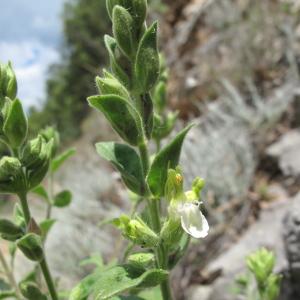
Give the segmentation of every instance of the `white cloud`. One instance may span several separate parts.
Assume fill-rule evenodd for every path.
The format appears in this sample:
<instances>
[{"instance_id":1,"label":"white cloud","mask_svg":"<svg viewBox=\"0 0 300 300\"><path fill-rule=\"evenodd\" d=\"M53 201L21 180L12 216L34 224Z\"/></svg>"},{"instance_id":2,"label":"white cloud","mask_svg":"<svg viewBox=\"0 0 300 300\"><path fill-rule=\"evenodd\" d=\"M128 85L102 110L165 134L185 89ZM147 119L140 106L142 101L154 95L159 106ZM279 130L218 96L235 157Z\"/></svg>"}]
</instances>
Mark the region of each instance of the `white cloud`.
<instances>
[{"instance_id":1,"label":"white cloud","mask_svg":"<svg viewBox=\"0 0 300 300\"><path fill-rule=\"evenodd\" d=\"M48 65L58 61L59 55L57 51L52 47L44 44L36 40L31 41L24 41L19 43L13 42L0 42L0 61L5 62L9 60L12 61L14 69L16 73L18 81L18 96L22 101L26 109L33 105L38 106L45 97L45 83L47 76Z\"/></svg>"}]
</instances>

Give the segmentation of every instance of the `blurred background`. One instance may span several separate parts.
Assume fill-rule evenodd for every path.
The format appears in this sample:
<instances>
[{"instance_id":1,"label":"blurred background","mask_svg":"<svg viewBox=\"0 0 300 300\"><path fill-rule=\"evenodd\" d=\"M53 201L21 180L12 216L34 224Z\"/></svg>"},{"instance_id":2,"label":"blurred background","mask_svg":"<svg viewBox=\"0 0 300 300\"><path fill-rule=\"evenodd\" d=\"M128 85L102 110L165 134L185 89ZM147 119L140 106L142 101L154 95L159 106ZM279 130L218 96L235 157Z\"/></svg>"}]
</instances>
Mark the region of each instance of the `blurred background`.
<instances>
[{"instance_id":1,"label":"blurred background","mask_svg":"<svg viewBox=\"0 0 300 300\"><path fill-rule=\"evenodd\" d=\"M179 130L187 121L194 120L199 124L191 132L185 144L181 161L188 188L196 175L205 178L207 183L203 198L211 229L209 236L199 243L194 243L174 273L173 283L178 299L225 300L235 299L232 289L234 278L245 269L244 256L262 246L272 249L277 257L276 270L284 275L281 299L300 300L299 282L300 277L300 92L300 0L148 0L150 8L149 20L160 19L160 45L169 69L168 93L170 109L180 111ZM88 272L88 268L80 266L80 261L93 253L101 253L106 261L114 259L124 247L118 234L108 226L99 229L99 222L130 210L129 198L114 170L97 156L94 147L95 141L119 139L101 115L90 110L86 102L87 97L96 93L94 79L108 63L108 57L104 48L103 35L111 31L104 0L54 0L50 1L26 0L0 0L0 62L12 61L19 83L19 96L28 111L32 134L49 125L55 126L61 134L62 150L71 145L78 151L55 177L55 186L58 190L64 188L72 189L73 201L69 208L52 212L59 223L54 226L47 242L49 261L55 275L60 278L60 286L66 289L71 287ZM41 201L33 196L30 201L35 215L43 217L45 208ZM28 262L18 256L17 270L20 277L28 270ZM10 215L12 205L6 201L1 201L1 215ZM2 248L7 251L5 243Z\"/></svg>"}]
</instances>

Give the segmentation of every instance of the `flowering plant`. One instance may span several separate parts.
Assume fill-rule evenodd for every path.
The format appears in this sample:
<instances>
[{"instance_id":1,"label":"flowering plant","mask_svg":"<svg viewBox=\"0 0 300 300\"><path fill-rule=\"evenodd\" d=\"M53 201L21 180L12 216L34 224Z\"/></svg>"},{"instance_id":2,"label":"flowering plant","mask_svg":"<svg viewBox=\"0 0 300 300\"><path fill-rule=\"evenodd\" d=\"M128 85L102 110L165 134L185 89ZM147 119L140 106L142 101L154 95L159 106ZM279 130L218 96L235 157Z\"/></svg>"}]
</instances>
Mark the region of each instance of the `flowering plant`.
<instances>
[{"instance_id":1,"label":"flowering plant","mask_svg":"<svg viewBox=\"0 0 300 300\"><path fill-rule=\"evenodd\" d=\"M36 138L29 140L28 135L28 121L21 102L17 97L17 82L15 74L10 63L6 65L0 63L0 140L5 146L5 153L0 160L0 194L14 194L19 198L19 202L15 204L13 220L0 219L0 236L9 243L11 260L9 264L0 250L0 262L6 277L3 281L3 287L0 292L0 299L8 298L46 300L48 296L44 291L43 286L38 279L41 271L43 275L52 300L57 300L58 296L54 281L49 270L44 249L44 245L47 235L55 221L51 216L52 207L65 207L70 204L72 195L67 190L54 194L53 187L53 176L67 158L74 154L74 150L70 149L61 154L57 154L59 145L59 134L52 128L48 128L40 132ZM28 258L36 264L33 270L18 283L14 275L14 259L18 249ZM27 197L30 192L36 194L46 202L47 206L46 218L38 224L31 214ZM48 191L40 184L49 173L48 182Z\"/></svg>"},{"instance_id":2,"label":"flowering plant","mask_svg":"<svg viewBox=\"0 0 300 300\"><path fill-rule=\"evenodd\" d=\"M95 77L99 94L88 98L89 105L101 112L123 141L123 143L111 142L101 142L96 144L96 149L100 156L111 163L119 171L125 185L131 193L135 194L139 202L145 204L139 212L136 208L131 216L123 215L111 221L129 242L129 247L125 254L123 263L101 271L97 268L73 289L70 300L82 300L93 294L93 299L125 299L123 294L137 295L143 289L160 285L163 300L172 299L172 294L169 283L169 274L185 252L191 237L203 238L208 234L209 226L200 208L200 194L204 184L204 180L196 177L190 191L184 193L182 172L178 166L182 144L192 125L188 126L172 138L165 146L161 148L161 141L172 132L177 118L177 113L167 113L166 108L166 88L167 72L162 57L158 52L157 37L158 25L156 21L150 26L146 26L147 0L106 0L107 9L112 22L113 36L106 35L104 39L110 60L110 70L104 70L102 77ZM157 152L150 156L149 143L152 139L156 144ZM135 296L131 299L143 299Z\"/></svg>"}]
</instances>

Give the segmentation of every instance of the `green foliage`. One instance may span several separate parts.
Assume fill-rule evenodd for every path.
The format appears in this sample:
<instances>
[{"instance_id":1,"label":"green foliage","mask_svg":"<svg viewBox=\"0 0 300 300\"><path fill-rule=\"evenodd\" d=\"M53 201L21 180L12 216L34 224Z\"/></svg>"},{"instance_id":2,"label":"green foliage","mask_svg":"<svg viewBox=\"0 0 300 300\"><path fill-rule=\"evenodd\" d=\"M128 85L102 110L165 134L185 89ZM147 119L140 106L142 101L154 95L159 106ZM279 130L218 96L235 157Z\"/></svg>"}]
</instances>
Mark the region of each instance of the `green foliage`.
<instances>
[{"instance_id":1,"label":"green foliage","mask_svg":"<svg viewBox=\"0 0 300 300\"><path fill-rule=\"evenodd\" d=\"M121 293L133 288L146 288L155 286L161 282L165 279L168 273L166 271L158 269L152 269L145 272L143 269L138 269L131 265L121 265L109 269L98 278L95 289L94 296L94 300L103 300L108 299L113 296L117 294Z\"/></svg>"},{"instance_id":2,"label":"green foliage","mask_svg":"<svg viewBox=\"0 0 300 300\"><path fill-rule=\"evenodd\" d=\"M7 138L12 148L15 149L22 145L24 142L27 136L28 126L28 122L23 110L22 104L21 104L20 100L16 99L10 103L5 119L3 127L3 131Z\"/></svg>"},{"instance_id":3,"label":"green foliage","mask_svg":"<svg viewBox=\"0 0 300 300\"><path fill-rule=\"evenodd\" d=\"M247 298L247 299L252 300L253 298L261 300L277 300L280 292L281 276L274 273L273 270L275 265L276 259L273 253L264 248L262 248L251 254L247 257L246 261L248 269L252 276L241 276L236 279L237 292L240 294L244 294ZM251 287L253 284L253 277L255 281L255 290L251 289Z\"/></svg>"},{"instance_id":4,"label":"green foliage","mask_svg":"<svg viewBox=\"0 0 300 300\"><path fill-rule=\"evenodd\" d=\"M121 230L123 235L134 243L143 247L152 248L158 246L159 240L158 236L142 219L138 217L131 219L127 215L123 215L115 220L114 219L113 224Z\"/></svg>"},{"instance_id":5,"label":"green foliage","mask_svg":"<svg viewBox=\"0 0 300 300\"><path fill-rule=\"evenodd\" d=\"M168 169L176 168L179 162L180 154L182 145L185 137L193 125L190 125L176 135L176 137L158 153L155 157L150 169L147 179L147 181L152 192L154 196L160 197L164 195L165 189L165 184L167 179Z\"/></svg>"},{"instance_id":6,"label":"green foliage","mask_svg":"<svg viewBox=\"0 0 300 300\"><path fill-rule=\"evenodd\" d=\"M20 290L22 294L26 299L31 300L47 300L47 298L40 290L35 283L31 282L25 282L27 281L20 283Z\"/></svg>"},{"instance_id":7,"label":"green foliage","mask_svg":"<svg viewBox=\"0 0 300 300\"><path fill-rule=\"evenodd\" d=\"M66 161L76 153L76 150L74 148L70 148L59 155L52 160L51 165L51 170L53 173L57 171L63 164Z\"/></svg>"},{"instance_id":8,"label":"green foliage","mask_svg":"<svg viewBox=\"0 0 300 300\"><path fill-rule=\"evenodd\" d=\"M49 78L47 82L47 97L45 105L41 111L33 109L30 115L31 131L37 132L47 125L54 125L60 133L63 141L72 139L76 137L80 134L80 123L89 111L88 107L85 102L86 97L94 92L94 86L93 79L99 72L99 66L105 64L107 60L104 45L101 39L104 33L109 31L109 19L107 15L104 0L69 0L65 5L62 17L63 21L64 43L61 52L61 62L51 66Z\"/></svg>"},{"instance_id":9,"label":"green foliage","mask_svg":"<svg viewBox=\"0 0 300 300\"><path fill-rule=\"evenodd\" d=\"M24 235L24 231L22 227L15 224L9 220L3 219L1 219L0 222L0 233L2 238L9 241L15 241L20 238Z\"/></svg>"},{"instance_id":10,"label":"green foliage","mask_svg":"<svg viewBox=\"0 0 300 300\"><path fill-rule=\"evenodd\" d=\"M131 58L134 54L135 49L134 40L134 33L133 18L132 18L130 13L123 7L116 5L118 6L114 6L112 19L113 23L113 33L119 47L127 57Z\"/></svg>"},{"instance_id":11,"label":"green foliage","mask_svg":"<svg viewBox=\"0 0 300 300\"><path fill-rule=\"evenodd\" d=\"M70 191L66 190L65 190L63 191L62 191L56 195L55 196L53 200L53 205L60 208L64 207L69 206L72 200L72 195Z\"/></svg>"},{"instance_id":12,"label":"green foliage","mask_svg":"<svg viewBox=\"0 0 300 300\"><path fill-rule=\"evenodd\" d=\"M156 21L144 34L139 44L135 64L135 77L138 83L139 88L142 93L148 92L152 89L159 77L160 72L160 68L159 55L157 47L157 29L158 25Z\"/></svg>"},{"instance_id":13,"label":"green foliage","mask_svg":"<svg viewBox=\"0 0 300 300\"><path fill-rule=\"evenodd\" d=\"M116 95L105 95L101 96L94 96L87 98L91 106L101 111L105 116L117 133L126 141L131 145L136 146L140 144L143 140L143 131L140 117L136 109L126 100Z\"/></svg>"},{"instance_id":14,"label":"green foliage","mask_svg":"<svg viewBox=\"0 0 300 300\"><path fill-rule=\"evenodd\" d=\"M3 98L7 97L11 99L15 99L17 94L17 82L16 77L14 71L10 62L7 65L1 64L0 69L0 102L1 100L1 103Z\"/></svg>"},{"instance_id":15,"label":"green foliage","mask_svg":"<svg viewBox=\"0 0 300 300\"><path fill-rule=\"evenodd\" d=\"M20 249L27 258L33 261L37 261L39 262L43 260L44 258L43 248L42 243L41 237L36 234L32 233L27 234L17 241L17 245L19 249Z\"/></svg>"},{"instance_id":16,"label":"green foliage","mask_svg":"<svg viewBox=\"0 0 300 300\"><path fill-rule=\"evenodd\" d=\"M121 174L123 180L126 186L133 192L142 196L145 192L145 186L143 178L143 173L142 166L140 158L134 149L126 145L111 142L109 143L97 143L96 146L97 152L106 160L112 163L117 169Z\"/></svg>"}]
</instances>

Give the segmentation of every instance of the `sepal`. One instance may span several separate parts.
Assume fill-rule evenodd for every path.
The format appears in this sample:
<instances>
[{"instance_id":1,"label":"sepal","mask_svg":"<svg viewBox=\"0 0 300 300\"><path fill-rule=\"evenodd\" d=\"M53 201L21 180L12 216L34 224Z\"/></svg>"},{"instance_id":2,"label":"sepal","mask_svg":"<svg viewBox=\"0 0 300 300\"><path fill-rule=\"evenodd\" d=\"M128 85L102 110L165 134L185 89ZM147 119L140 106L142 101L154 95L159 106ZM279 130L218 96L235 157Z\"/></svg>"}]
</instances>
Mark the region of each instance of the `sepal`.
<instances>
[{"instance_id":1,"label":"sepal","mask_svg":"<svg viewBox=\"0 0 300 300\"><path fill-rule=\"evenodd\" d=\"M28 130L28 121L23 109L22 105L19 99L15 99L10 105L4 123L3 127L3 131L9 142L10 146L14 149L16 149L21 146L24 142L27 136Z\"/></svg>"},{"instance_id":2,"label":"sepal","mask_svg":"<svg viewBox=\"0 0 300 300\"><path fill-rule=\"evenodd\" d=\"M42 240L40 236L36 234L32 233L27 234L17 241L17 245L18 247L23 253L27 258L33 261L37 261L39 262L43 260L44 258L43 248L42 244Z\"/></svg>"},{"instance_id":3,"label":"sepal","mask_svg":"<svg viewBox=\"0 0 300 300\"><path fill-rule=\"evenodd\" d=\"M158 50L157 43L157 23L155 23L147 29L142 38L139 44L135 64L135 79L138 83L139 89L142 94L149 92L152 89L159 77L160 69L160 63Z\"/></svg>"}]
</instances>

